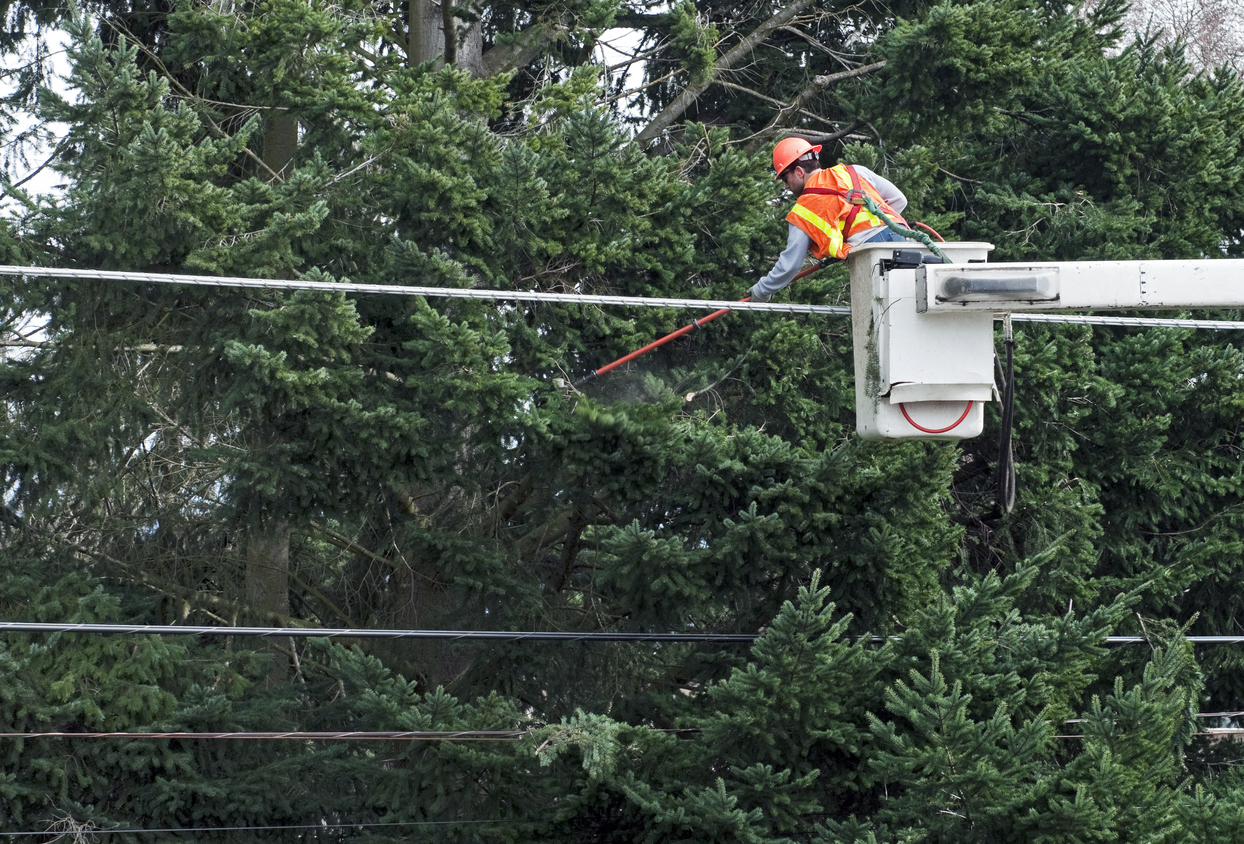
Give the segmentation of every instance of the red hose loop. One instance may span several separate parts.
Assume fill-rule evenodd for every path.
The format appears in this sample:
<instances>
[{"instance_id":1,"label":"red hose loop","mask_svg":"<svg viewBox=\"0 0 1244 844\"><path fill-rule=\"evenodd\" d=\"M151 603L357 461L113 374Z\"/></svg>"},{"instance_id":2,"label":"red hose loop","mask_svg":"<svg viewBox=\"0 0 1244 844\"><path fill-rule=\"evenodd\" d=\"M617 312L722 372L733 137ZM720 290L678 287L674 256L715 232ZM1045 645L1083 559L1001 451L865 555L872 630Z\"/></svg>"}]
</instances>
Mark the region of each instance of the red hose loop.
<instances>
[{"instance_id":1,"label":"red hose loop","mask_svg":"<svg viewBox=\"0 0 1244 844\"><path fill-rule=\"evenodd\" d=\"M967 405L962 415L954 422L950 425L946 427L938 429L934 429L923 427L913 420L906 410L905 403L899 403L900 410L905 419L916 429L924 433L933 434L940 434L948 432L952 430L962 423L967 417L974 404L974 401L968 401Z\"/></svg>"},{"instance_id":2,"label":"red hose loop","mask_svg":"<svg viewBox=\"0 0 1244 844\"><path fill-rule=\"evenodd\" d=\"M922 222L915 222L915 225L925 229L933 234L940 242L945 242L945 239L935 230L931 227L927 225Z\"/></svg>"}]
</instances>

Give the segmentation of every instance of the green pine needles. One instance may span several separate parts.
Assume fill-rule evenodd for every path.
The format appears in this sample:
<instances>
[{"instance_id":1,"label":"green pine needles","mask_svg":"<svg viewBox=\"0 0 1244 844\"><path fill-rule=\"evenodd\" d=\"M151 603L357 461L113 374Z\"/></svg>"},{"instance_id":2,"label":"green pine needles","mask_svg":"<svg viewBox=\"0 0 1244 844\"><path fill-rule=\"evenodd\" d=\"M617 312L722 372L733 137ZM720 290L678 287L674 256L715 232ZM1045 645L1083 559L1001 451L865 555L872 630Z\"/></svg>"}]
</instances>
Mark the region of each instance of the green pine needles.
<instances>
[{"instance_id":1,"label":"green pine needles","mask_svg":"<svg viewBox=\"0 0 1244 844\"><path fill-rule=\"evenodd\" d=\"M0 733L426 732L444 740L231 740L197 737L0 736L0 835L68 830L117 840L555 842L945 843L1198 842L1240 840L1244 822L1237 712L1244 710L1244 651L1187 645L1186 634L1236 634L1244 540L1244 360L1234 333L1026 324L1016 335L1018 505L998 508L996 414L982 437L961 443L864 443L855 436L850 327L841 319L738 312L577 390L561 386L687 322L671 310L11 278L0 279L0 616L7 620L506 631L760 633L754 644L266 639L7 634L0 638ZM1244 85L1231 69L1195 69L1178 46L1121 30L1122 4L902 1L879 7L502 3L92 2L66 18L46 3L15 0L6 8L3 188L0 253L9 263L425 286L737 299L769 268L784 242L786 210L766 154L776 135L797 131L824 143L824 160L866 164L905 189L909 214L954 239L993 242L995 260L1238 258L1244 229ZM62 133L49 163L63 189L22 182L27 135L10 116ZM781 293L802 303L845 304L847 273L835 266ZM53 35L67 38L68 77L31 99ZM1144 645L1105 647L1109 634L1141 635Z\"/></svg>"}]
</instances>

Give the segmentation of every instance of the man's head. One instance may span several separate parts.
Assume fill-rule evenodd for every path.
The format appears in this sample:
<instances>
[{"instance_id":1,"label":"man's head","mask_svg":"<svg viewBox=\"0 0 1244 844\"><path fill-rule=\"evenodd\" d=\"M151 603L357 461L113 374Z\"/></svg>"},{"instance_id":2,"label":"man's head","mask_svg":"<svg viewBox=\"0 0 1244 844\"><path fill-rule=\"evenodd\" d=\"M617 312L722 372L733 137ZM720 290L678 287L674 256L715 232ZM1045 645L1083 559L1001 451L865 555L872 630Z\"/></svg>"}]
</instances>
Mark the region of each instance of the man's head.
<instances>
[{"instance_id":1,"label":"man's head","mask_svg":"<svg viewBox=\"0 0 1244 844\"><path fill-rule=\"evenodd\" d=\"M819 160L817 156L822 146L812 146L805 138L791 137L782 140L775 147L773 153L773 164L776 177L785 183L788 189L798 196L802 191L809 175L819 169Z\"/></svg>"}]
</instances>

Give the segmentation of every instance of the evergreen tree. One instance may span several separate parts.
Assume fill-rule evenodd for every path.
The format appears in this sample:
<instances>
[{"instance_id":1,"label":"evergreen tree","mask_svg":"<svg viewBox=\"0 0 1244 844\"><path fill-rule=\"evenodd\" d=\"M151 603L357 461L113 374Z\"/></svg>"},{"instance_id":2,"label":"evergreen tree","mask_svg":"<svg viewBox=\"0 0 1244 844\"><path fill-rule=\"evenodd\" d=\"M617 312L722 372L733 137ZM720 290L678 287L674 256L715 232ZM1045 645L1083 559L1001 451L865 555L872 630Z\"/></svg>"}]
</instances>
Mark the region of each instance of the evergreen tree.
<instances>
[{"instance_id":1,"label":"evergreen tree","mask_svg":"<svg viewBox=\"0 0 1244 844\"><path fill-rule=\"evenodd\" d=\"M580 390L557 387L685 322L678 311L46 280L3 281L4 336L28 344L0 364L6 618L347 627L763 633L753 648L587 643L273 645L253 653L237 642L5 636L4 718L12 731L497 730L515 741L369 744L39 738L4 746L5 832L87 823L102 829L268 827L273 838L333 837L537 841L925 841L1208 840L1241 824L1232 747L1199 735L1197 711L1237 711L1241 676L1232 651L1190 652L1185 632L1231 633L1238 552L1240 356L1231 337L1165 330L1024 326L1017 341L1020 505L1004 516L988 481L997 460L991 436L960 445L856 441L847 325L834 319L738 314ZM115 9L73 27L71 91L44 97L44 115L69 127L57 167L70 188L15 211L2 230L5 260L94 268L438 286L738 298L780 248L785 206L765 165L762 139L794 127L828 135L825 152L887 172L946 235L996 241L995 259L1202 258L1239 252L1241 85L1230 72L1195 73L1174 49L1120 41L1118 4L912 3L828 13L797 4L739 10L715 4L444 7L457 50L475 25L499 64L475 67L444 38L439 61L413 62L411 5L265 3ZM655 47L642 70L655 84L629 115L602 101L617 82L588 57L614 15ZM783 294L822 304L846 300L845 272L835 267ZM1109 632L1142 632L1154 647L1103 648Z\"/></svg>"}]
</instances>

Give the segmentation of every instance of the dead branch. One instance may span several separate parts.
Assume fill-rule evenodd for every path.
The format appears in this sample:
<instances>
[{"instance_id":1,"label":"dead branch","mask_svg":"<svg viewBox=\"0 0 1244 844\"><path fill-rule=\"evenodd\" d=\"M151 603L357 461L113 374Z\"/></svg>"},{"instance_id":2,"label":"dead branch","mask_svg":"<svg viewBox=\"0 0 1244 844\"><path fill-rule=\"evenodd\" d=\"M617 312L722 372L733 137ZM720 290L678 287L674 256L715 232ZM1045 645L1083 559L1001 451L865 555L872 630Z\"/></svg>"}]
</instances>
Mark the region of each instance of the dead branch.
<instances>
[{"instance_id":1,"label":"dead branch","mask_svg":"<svg viewBox=\"0 0 1244 844\"><path fill-rule=\"evenodd\" d=\"M768 125L756 135L746 150L749 155L754 153L774 136L788 127L792 117L803 109L807 103L831 84L877 71L885 67L887 62L884 60L849 70L831 74L816 76L808 86L793 100L778 111ZM854 130L859 123L855 123L847 132Z\"/></svg>"},{"instance_id":2,"label":"dead branch","mask_svg":"<svg viewBox=\"0 0 1244 844\"><path fill-rule=\"evenodd\" d=\"M566 37L570 29L561 19L556 20L539 20L519 33L513 41L492 47L482 56L479 74L480 78L488 78L524 67L529 64L551 44Z\"/></svg>"},{"instance_id":3,"label":"dead branch","mask_svg":"<svg viewBox=\"0 0 1244 844\"><path fill-rule=\"evenodd\" d=\"M813 0L794 0L760 25L718 60L712 71L704 81L690 85L636 136L633 142L641 148L645 147L665 132L708 87L724 72L728 70L762 43L770 34L788 23L811 4Z\"/></svg>"}]
</instances>

